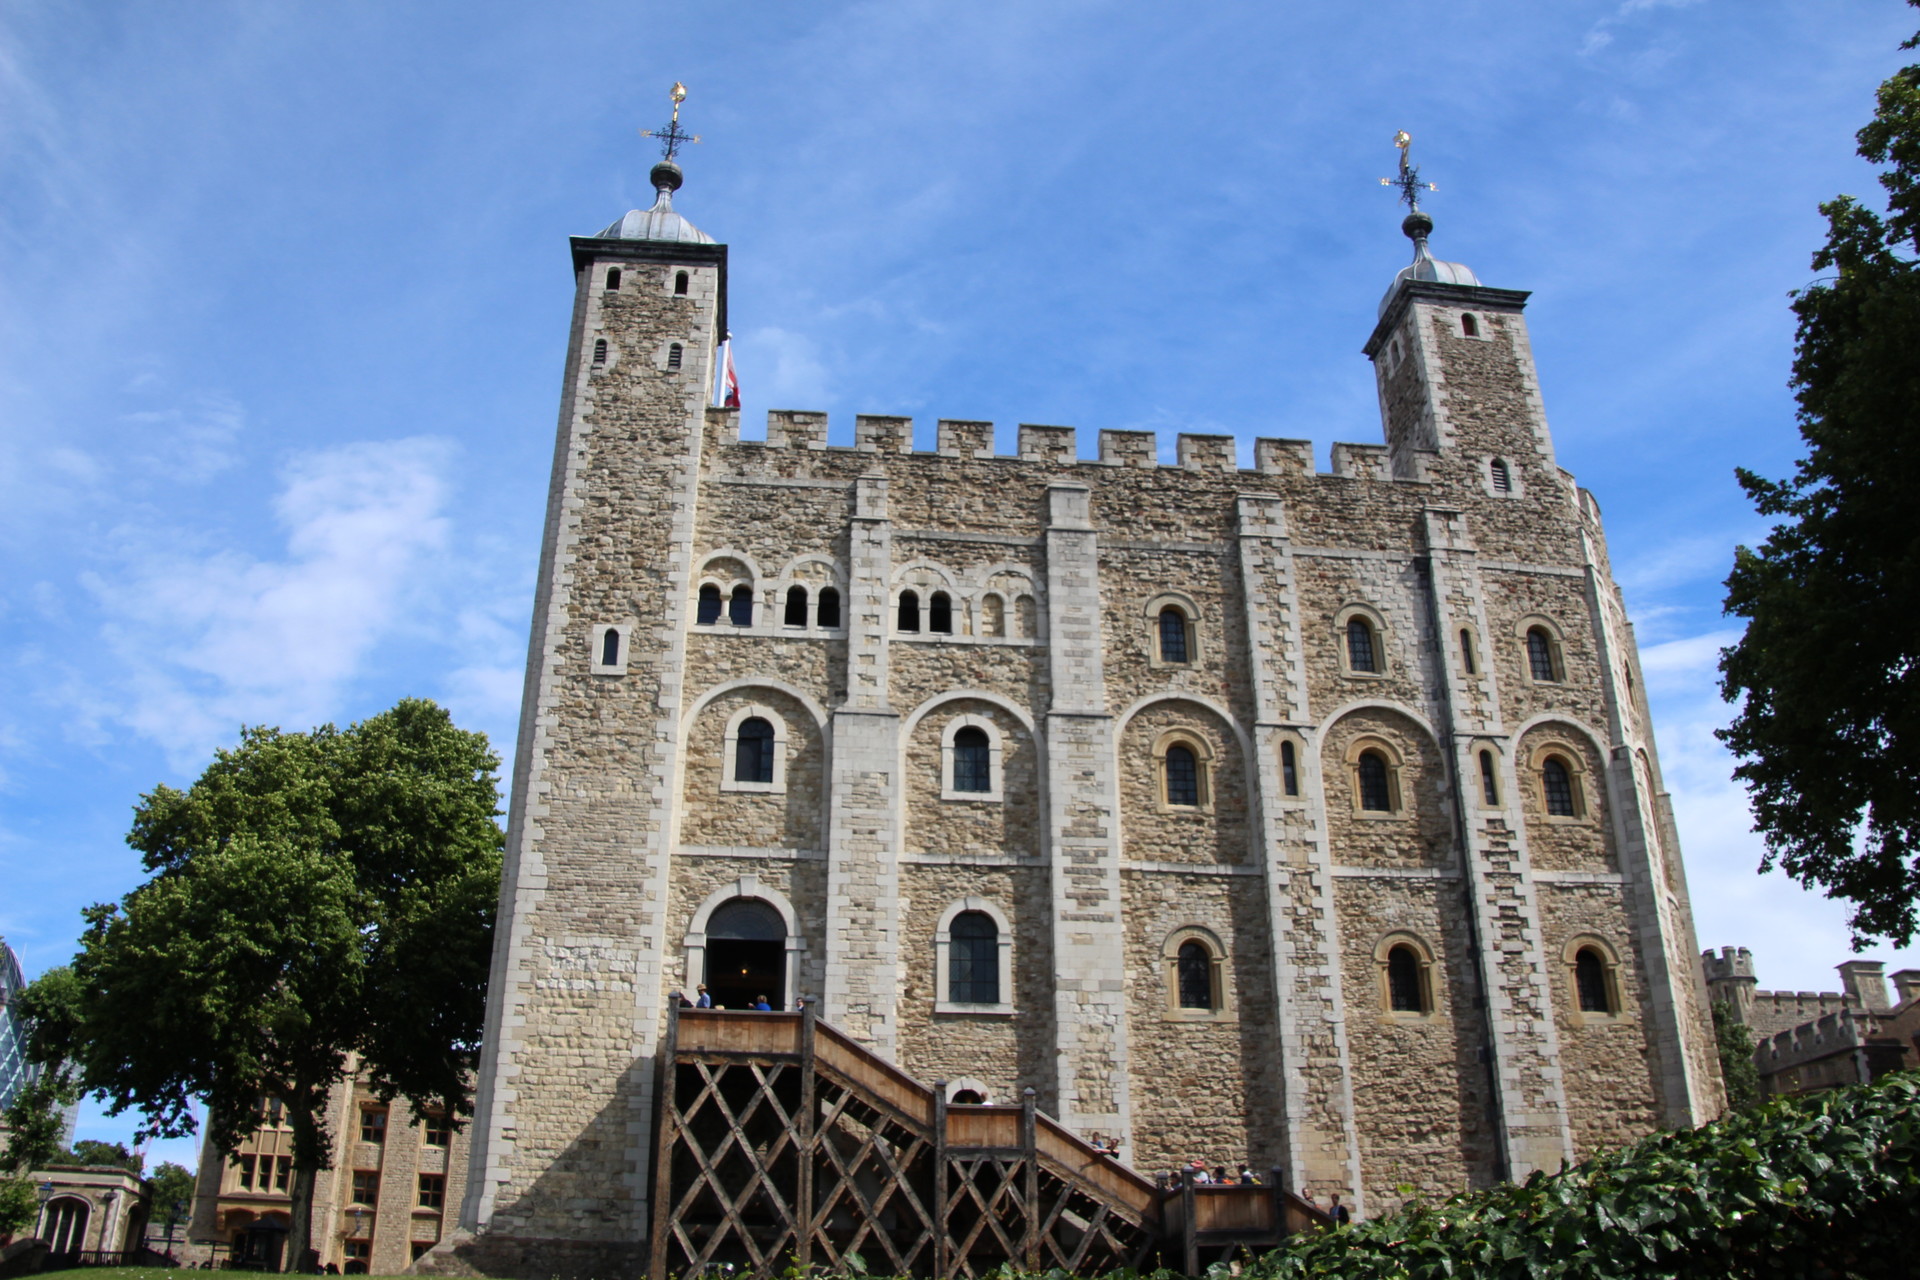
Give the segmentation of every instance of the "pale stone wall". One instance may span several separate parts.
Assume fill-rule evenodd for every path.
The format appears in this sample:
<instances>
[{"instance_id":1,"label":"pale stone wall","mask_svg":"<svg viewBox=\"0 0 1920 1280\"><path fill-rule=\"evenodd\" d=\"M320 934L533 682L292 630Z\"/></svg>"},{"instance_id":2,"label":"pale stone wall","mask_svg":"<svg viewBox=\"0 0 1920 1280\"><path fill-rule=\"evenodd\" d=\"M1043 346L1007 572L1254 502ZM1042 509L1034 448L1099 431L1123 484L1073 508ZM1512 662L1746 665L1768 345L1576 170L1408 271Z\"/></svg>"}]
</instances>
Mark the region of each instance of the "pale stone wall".
<instances>
[{"instance_id":1,"label":"pale stone wall","mask_svg":"<svg viewBox=\"0 0 1920 1280\"><path fill-rule=\"evenodd\" d=\"M1721 1105L1682 872L1623 605L1610 577L1596 505L1555 465L1521 313L1524 294L1433 285L1403 291L1372 338L1388 446L1336 445L1333 475L1317 475L1301 442L1260 441L1245 471L1226 437L1184 436L1169 467L1146 432L1100 432L1097 460L1078 460L1069 429L1021 427L1017 456L992 457L986 424L942 421L935 452L913 452L908 419L860 417L853 447L828 447L822 415L776 412L764 443L739 441L737 416L702 403L718 279L703 266L692 300L605 293L586 270L562 424L515 793L469 1224L500 1237L606 1243L587 1263L629 1257L646 1231L652 1063L666 992L698 981L686 958L695 913L731 891L777 899L794 915L795 991L822 998L822 1015L921 1076L973 1080L1010 1099L1031 1086L1042 1107L1149 1168L1183 1159L1284 1166L1289 1184L1379 1211L1409 1182L1428 1195L1557 1165L1565 1156L1711 1115ZM1013 1013L937 1011L936 933L943 913L967 897L988 901L1011 923ZM1579 928L1620 956L1621 1014L1604 1025L1567 1016L1560 948ZM1170 1009L1166 947L1177 928L1204 929L1222 950L1223 1005L1199 1018ZM784 785L775 794L727 785L727 724L757 705L784 730ZM1432 954L1433 1008L1411 1020L1383 1011L1376 949L1397 928ZM942 736L964 715L998 743L997 797L953 796L943 784ZM1206 759L1205 804L1166 805L1156 752L1179 733ZM1551 741L1577 765L1583 812L1568 820L1543 813L1535 755ZM1383 815L1359 807L1352 764L1369 744L1392 757L1395 805ZM752 623L694 623L702 584L753 590ZM1174 602L1194 619L1189 661L1161 661L1155 614ZM595 623L633 628L624 674L592 671ZM1381 670L1351 670L1344 622L1357 611L1377 628ZM838 624L786 617L789 591L840 593ZM1556 679L1533 678L1523 636L1536 623L1555 637ZM668 339L688 341L689 373L669 377L660 355ZM934 593L951 602L951 630L931 630ZM920 628L899 627L906 591L920 598ZM614 346L607 366L586 359L596 335ZM1480 754L1493 763L1497 795L1485 796Z\"/></svg>"}]
</instances>

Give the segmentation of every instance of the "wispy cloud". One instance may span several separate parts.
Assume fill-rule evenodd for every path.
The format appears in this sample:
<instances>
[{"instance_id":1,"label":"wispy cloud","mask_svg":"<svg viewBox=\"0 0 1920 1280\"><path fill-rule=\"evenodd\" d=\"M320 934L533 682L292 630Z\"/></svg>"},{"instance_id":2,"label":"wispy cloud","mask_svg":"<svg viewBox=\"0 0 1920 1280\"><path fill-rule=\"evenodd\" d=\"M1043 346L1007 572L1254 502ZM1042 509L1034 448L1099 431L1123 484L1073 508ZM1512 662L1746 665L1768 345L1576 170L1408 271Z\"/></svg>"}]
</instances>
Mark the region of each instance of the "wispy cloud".
<instances>
[{"instance_id":1,"label":"wispy cloud","mask_svg":"<svg viewBox=\"0 0 1920 1280\"><path fill-rule=\"evenodd\" d=\"M125 531L120 566L88 575L85 582L107 617L101 633L104 681L83 698L94 721L117 721L162 746L175 759L197 757L243 722L309 725L336 715L344 692L375 645L398 621L416 572L447 541L447 472L453 448L444 439L416 438L390 442L356 444L302 455L286 465L273 511L284 536L284 555L266 559L227 549L183 554L143 530Z\"/></svg>"},{"instance_id":2,"label":"wispy cloud","mask_svg":"<svg viewBox=\"0 0 1920 1280\"><path fill-rule=\"evenodd\" d=\"M1615 10L1595 23L1586 33L1580 48L1581 56L1592 56L1614 43L1614 29L1636 14L1663 8L1676 9L1690 7L1701 0L1622 0Z\"/></svg>"}]
</instances>

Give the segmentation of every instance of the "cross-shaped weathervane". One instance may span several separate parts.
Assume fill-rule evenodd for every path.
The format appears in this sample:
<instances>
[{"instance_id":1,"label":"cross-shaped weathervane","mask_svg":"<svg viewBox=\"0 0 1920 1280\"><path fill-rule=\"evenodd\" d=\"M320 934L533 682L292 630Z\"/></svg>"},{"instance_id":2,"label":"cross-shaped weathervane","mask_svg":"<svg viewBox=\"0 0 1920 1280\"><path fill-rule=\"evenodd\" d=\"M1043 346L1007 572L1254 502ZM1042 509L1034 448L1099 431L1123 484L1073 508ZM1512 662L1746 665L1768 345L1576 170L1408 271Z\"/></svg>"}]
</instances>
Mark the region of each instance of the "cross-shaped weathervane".
<instances>
[{"instance_id":1,"label":"cross-shaped weathervane","mask_svg":"<svg viewBox=\"0 0 1920 1280\"><path fill-rule=\"evenodd\" d=\"M700 136L687 133L681 129L678 120L679 105L687 98L687 91L683 83L676 82L669 93L673 104L672 117L669 123L661 129L643 129L639 131L641 136L660 140L663 148L664 160L672 161L683 144L701 142Z\"/></svg>"},{"instance_id":2,"label":"cross-shaped weathervane","mask_svg":"<svg viewBox=\"0 0 1920 1280\"><path fill-rule=\"evenodd\" d=\"M1402 199L1408 206L1411 212L1419 212L1419 194L1420 190L1437 191L1435 184L1420 182L1418 168L1409 164L1410 134L1403 130L1396 133L1393 144L1400 150L1398 177L1380 179L1381 185L1396 186L1400 189Z\"/></svg>"}]
</instances>

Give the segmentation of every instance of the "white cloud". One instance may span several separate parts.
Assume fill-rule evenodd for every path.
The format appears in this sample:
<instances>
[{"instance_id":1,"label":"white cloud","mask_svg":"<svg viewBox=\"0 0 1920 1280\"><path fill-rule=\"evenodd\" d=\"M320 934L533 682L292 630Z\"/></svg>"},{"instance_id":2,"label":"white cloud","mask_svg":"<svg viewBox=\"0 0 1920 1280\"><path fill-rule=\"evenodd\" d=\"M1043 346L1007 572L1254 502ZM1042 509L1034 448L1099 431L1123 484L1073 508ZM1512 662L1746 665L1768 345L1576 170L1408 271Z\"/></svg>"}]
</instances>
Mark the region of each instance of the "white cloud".
<instances>
[{"instance_id":1,"label":"white cloud","mask_svg":"<svg viewBox=\"0 0 1920 1280\"><path fill-rule=\"evenodd\" d=\"M764 327L753 330L735 342L734 354L736 369L745 390L749 378L754 380L753 394L756 400L775 408L809 410L824 406L830 399L830 384L827 369L811 339L779 327Z\"/></svg>"},{"instance_id":2,"label":"white cloud","mask_svg":"<svg viewBox=\"0 0 1920 1280\"><path fill-rule=\"evenodd\" d=\"M117 720L159 744L178 760L197 757L243 722L309 725L331 718L374 645L396 624L423 562L447 543L446 480L452 449L443 439L416 439L358 444L302 455L286 466L273 512L285 534L285 555L264 559L226 548L195 554L163 548L151 530L127 531L120 569L89 575L87 582L108 617L102 630L108 678L81 696L96 720Z\"/></svg>"},{"instance_id":3,"label":"white cloud","mask_svg":"<svg viewBox=\"0 0 1920 1280\"><path fill-rule=\"evenodd\" d=\"M239 458L232 447L245 421L240 406L229 397L215 395L205 397L189 407L125 414L124 421L138 428L150 444L140 459L142 472L169 480L192 483L204 482L235 464Z\"/></svg>"}]
</instances>

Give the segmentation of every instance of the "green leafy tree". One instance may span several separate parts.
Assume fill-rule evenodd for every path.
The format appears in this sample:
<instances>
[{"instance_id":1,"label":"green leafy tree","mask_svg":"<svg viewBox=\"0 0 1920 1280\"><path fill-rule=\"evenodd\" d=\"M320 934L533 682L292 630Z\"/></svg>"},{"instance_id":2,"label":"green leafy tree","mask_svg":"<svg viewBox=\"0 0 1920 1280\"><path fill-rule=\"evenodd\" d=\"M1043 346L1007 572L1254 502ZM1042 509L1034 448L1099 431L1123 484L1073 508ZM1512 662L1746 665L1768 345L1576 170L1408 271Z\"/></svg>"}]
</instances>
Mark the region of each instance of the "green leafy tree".
<instances>
[{"instance_id":1,"label":"green leafy tree","mask_svg":"<svg viewBox=\"0 0 1920 1280\"><path fill-rule=\"evenodd\" d=\"M1754 1047L1751 1032L1747 1026L1737 1020L1733 1006L1725 1001L1713 1001L1711 1013L1716 1035L1716 1044L1729 1104L1733 1110L1743 1110L1756 1106L1761 1099L1759 1075L1753 1056Z\"/></svg>"},{"instance_id":2,"label":"green leafy tree","mask_svg":"<svg viewBox=\"0 0 1920 1280\"><path fill-rule=\"evenodd\" d=\"M90 1166L112 1166L122 1168L140 1175L144 1169L144 1156L138 1153L130 1152L124 1144L90 1139L80 1139L73 1144L70 1154L73 1162Z\"/></svg>"},{"instance_id":3,"label":"green leafy tree","mask_svg":"<svg viewBox=\"0 0 1920 1280\"><path fill-rule=\"evenodd\" d=\"M219 1149L232 1150L262 1123L261 1098L278 1098L292 1131L293 1178L287 1266L300 1266L309 1243L315 1174L330 1162L332 1137L323 1124L325 1101L356 1053L383 1097L405 1096L417 1114L470 1115L500 862L496 757L481 734L462 731L431 701L410 700L342 731L328 725L305 734L251 727L185 792L162 786L141 799L129 839L153 877L117 903L89 907L82 950L72 966L80 992L66 1034L84 1087L105 1097L112 1113L138 1109L141 1138L194 1132L193 1102L205 1099L207 1132Z\"/></svg>"},{"instance_id":4,"label":"green leafy tree","mask_svg":"<svg viewBox=\"0 0 1920 1280\"><path fill-rule=\"evenodd\" d=\"M185 1222L191 1214L195 1187L195 1175L175 1162L162 1162L155 1170L149 1180L153 1189L152 1220L164 1224L167 1230L167 1241L171 1244L176 1227Z\"/></svg>"},{"instance_id":5,"label":"green leafy tree","mask_svg":"<svg viewBox=\"0 0 1920 1280\"><path fill-rule=\"evenodd\" d=\"M4 1242L33 1223L39 1208L37 1192L31 1179L21 1176L0 1178L0 1242Z\"/></svg>"},{"instance_id":6,"label":"green leafy tree","mask_svg":"<svg viewBox=\"0 0 1920 1280\"><path fill-rule=\"evenodd\" d=\"M1721 654L1722 691L1739 711L1720 737L1734 753L1765 843L1762 871L1778 865L1799 882L1848 903L1856 947L1882 937L1904 946L1915 934L1920 893L1920 625L1920 522L1913 517L1920 486L1920 114L1920 66L1907 66L1879 86L1876 117L1857 134L1859 154L1879 166L1888 204L1884 216L1845 196L1822 205L1829 232L1812 265L1826 276L1793 296L1799 329L1791 381L1807 452L1789 479L1774 482L1741 469L1738 479L1762 515L1779 519L1759 549L1738 548L1724 603L1728 613L1748 620L1743 638Z\"/></svg>"}]
</instances>

